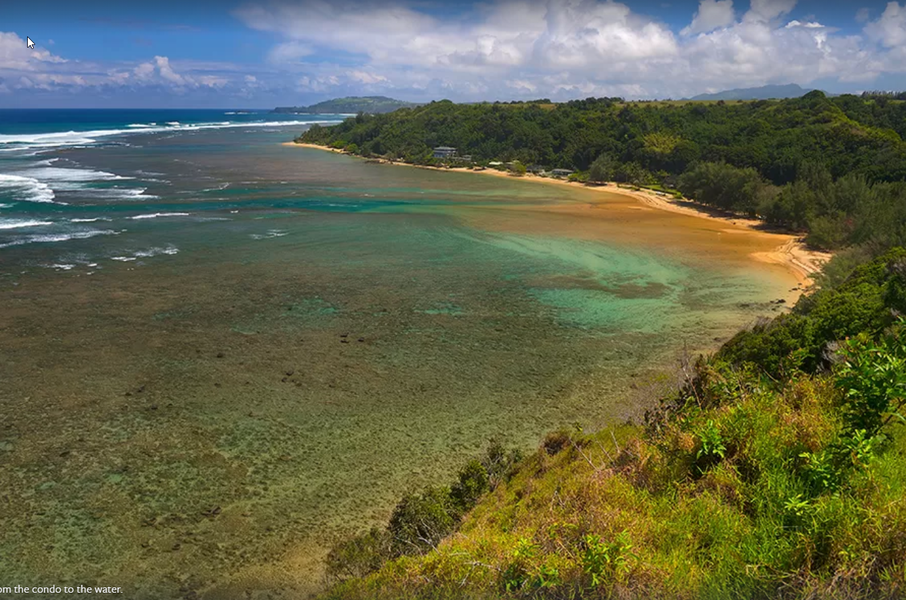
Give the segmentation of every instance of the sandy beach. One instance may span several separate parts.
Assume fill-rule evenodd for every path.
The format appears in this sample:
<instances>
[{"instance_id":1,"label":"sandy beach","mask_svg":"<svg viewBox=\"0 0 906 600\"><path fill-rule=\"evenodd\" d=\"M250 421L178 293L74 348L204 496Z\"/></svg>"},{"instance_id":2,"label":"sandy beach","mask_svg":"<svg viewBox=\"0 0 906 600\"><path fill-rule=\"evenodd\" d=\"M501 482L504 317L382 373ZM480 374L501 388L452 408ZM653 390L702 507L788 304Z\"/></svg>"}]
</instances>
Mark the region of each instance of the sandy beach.
<instances>
[{"instance_id":1,"label":"sandy beach","mask_svg":"<svg viewBox=\"0 0 906 600\"><path fill-rule=\"evenodd\" d=\"M417 165L380 159L365 159L341 150L315 144L291 142L284 142L285 146L307 148L343 154L383 164L430 170L472 173L496 177L511 178L547 184L620 195L633 198L646 207L729 224L739 228L723 230L727 233L751 232L776 237L777 247L770 252L755 252L750 254L751 259L766 263L782 265L792 272L803 289L812 283L812 275L818 272L823 265L833 254L809 249L799 236L783 233L765 231L764 224L758 220L732 215L723 215L693 201L678 202L669 197L650 190L629 188L613 183L591 185L559 179L550 178L528 173L518 177L507 172L490 169L477 170L465 167L440 167ZM798 291L788 300L798 299Z\"/></svg>"}]
</instances>

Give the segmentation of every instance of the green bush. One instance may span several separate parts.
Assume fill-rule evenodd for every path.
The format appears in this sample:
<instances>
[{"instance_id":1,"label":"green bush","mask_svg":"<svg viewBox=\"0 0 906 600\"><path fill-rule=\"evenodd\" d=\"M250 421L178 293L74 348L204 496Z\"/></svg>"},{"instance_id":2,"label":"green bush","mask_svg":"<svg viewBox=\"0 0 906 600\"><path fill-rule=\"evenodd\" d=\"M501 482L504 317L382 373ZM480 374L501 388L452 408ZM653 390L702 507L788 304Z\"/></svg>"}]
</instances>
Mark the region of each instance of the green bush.
<instances>
[{"instance_id":1,"label":"green bush","mask_svg":"<svg viewBox=\"0 0 906 600\"><path fill-rule=\"evenodd\" d=\"M831 344L863 332L874 337L893 322L895 313L905 310L906 269L900 268L906 258L906 251L897 249L855 269L837 286L823 289L802 298L791 314L783 315L769 322L760 323L751 329L737 334L720 349L717 356L734 364L751 364L774 377L786 378L800 369L811 372L830 363Z\"/></svg>"},{"instance_id":2,"label":"green bush","mask_svg":"<svg viewBox=\"0 0 906 600\"><path fill-rule=\"evenodd\" d=\"M581 562L583 571L589 579L589 587L596 588L622 580L631 571L633 563L638 557L632 553L632 545L627 532L623 531L617 535L615 540L611 542L604 542L599 536L592 534L586 535L584 539L584 549L581 555Z\"/></svg>"},{"instance_id":3,"label":"green bush","mask_svg":"<svg viewBox=\"0 0 906 600\"><path fill-rule=\"evenodd\" d=\"M869 437L875 435L886 424L893 420L904 422L902 410L906 401L906 347L902 338L902 323L875 342L864 332L842 343L840 347L840 354L843 360L836 370L837 384L843 391L842 412L849 432L863 431Z\"/></svg>"},{"instance_id":4,"label":"green bush","mask_svg":"<svg viewBox=\"0 0 906 600\"><path fill-rule=\"evenodd\" d=\"M458 512L447 488L437 488L429 488L418 494L407 494L396 506L389 521L388 530L392 538L393 549L396 555L419 554L435 548L437 544L453 530L457 522L456 516Z\"/></svg>"},{"instance_id":5,"label":"green bush","mask_svg":"<svg viewBox=\"0 0 906 600\"><path fill-rule=\"evenodd\" d=\"M490 489L490 480L487 468L479 460L472 460L458 473L458 480L450 487L450 496L453 504L459 513L463 514L473 507L480 497Z\"/></svg>"},{"instance_id":6,"label":"green bush","mask_svg":"<svg viewBox=\"0 0 906 600\"><path fill-rule=\"evenodd\" d=\"M330 551L326 559L326 573L329 579L340 581L352 578L362 577L379 569L385 561L392 557L392 540L388 531L378 528L372 528L368 533L342 542L334 546Z\"/></svg>"},{"instance_id":7,"label":"green bush","mask_svg":"<svg viewBox=\"0 0 906 600\"><path fill-rule=\"evenodd\" d=\"M516 449L508 450L498 441L492 439L481 459L470 460L458 473L456 481L449 487L428 487L420 492L405 495L394 508L386 529L374 528L367 533L343 541L333 546L327 557L327 574L330 579L339 581L361 577L380 568L387 560L407 555L423 554L434 548L445 537L454 531L464 515L473 508L482 496L513 476L522 457Z\"/></svg>"}]
</instances>

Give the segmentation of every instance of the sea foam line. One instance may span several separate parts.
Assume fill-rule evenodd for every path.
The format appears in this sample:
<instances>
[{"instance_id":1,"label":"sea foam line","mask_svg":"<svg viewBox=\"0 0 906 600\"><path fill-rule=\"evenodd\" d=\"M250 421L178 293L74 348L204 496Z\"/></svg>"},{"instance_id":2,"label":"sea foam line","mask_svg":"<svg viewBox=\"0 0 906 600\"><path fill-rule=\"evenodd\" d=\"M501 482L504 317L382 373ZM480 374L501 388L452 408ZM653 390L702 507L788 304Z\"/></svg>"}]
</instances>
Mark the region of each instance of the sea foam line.
<instances>
[{"instance_id":1,"label":"sea foam line","mask_svg":"<svg viewBox=\"0 0 906 600\"><path fill-rule=\"evenodd\" d=\"M336 123L336 120L294 121L214 122L191 124L184 124L174 121L164 126L148 124L146 127L141 124L132 124L124 128L81 131L51 132L52 133L0 135L0 151L7 151L78 144L92 144L97 142L97 138L126 134L150 133L174 131L188 131L229 128L244 128L277 127Z\"/></svg>"},{"instance_id":2,"label":"sea foam line","mask_svg":"<svg viewBox=\"0 0 906 600\"><path fill-rule=\"evenodd\" d=\"M4 248L34 243L53 243L74 240L85 239L101 235L118 235L120 232L112 230L89 230L91 231L75 232L64 234L32 235L24 236L11 242L0 244L0 248Z\"/></svg>"},{"instance_id":3,"label":"sea foam line","mask_svg":"<svg viewBox=\"0 0 906 600\"><path fill-rule=\"evenodd\" d=\"M144 219L149 219L163 217L190 216L190 213L178 212L171 212L167 213L160 213L142 214L133 216L128 218L133 220Z\"/></svg>"},{"instance_id":4,"label":"sea foam line","mask_svg":"<svg viewBox=\"0 0 906 600\"><path fill-rule=\"evenodd\" d=\"M0 230L5 230L49 225L54 224L49 221L27 220L4 220L0 219Z\"/></svg>"},{"instance_id":5,"label":"sea foam line","mask_svg":"<svg viewBox=\"0 0 906 600\"><path fill-rule=\"evenodd\" d=\"M55 197L53 189L48 185L34 178L19 175L5 174L0 173L0 188L11 188L21 190L27 194L27 197L21 197L17 199L27 201L49 203L54 202Z\"/></svg>"}]
</instances>

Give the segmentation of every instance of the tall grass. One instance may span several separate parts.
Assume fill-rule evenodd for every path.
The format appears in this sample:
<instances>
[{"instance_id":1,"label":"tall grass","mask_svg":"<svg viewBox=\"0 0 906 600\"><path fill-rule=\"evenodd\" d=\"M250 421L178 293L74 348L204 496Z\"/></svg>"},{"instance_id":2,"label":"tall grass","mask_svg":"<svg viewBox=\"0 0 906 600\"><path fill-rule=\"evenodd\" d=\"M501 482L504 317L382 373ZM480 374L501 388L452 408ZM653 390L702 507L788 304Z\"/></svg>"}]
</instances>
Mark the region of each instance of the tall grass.
<instances>
[{"instance_id":1,"label":"tall grass","mask_svg":"<svg viewBox=\"0 0 906 600\"><path fill-rule=\"evenodd\" d=\"M539 450L521 461L515 473L479 500L450 535L423 553L399 556L333 586L325 598L897 598L906 596L906 422L901 413L906 392L906 327L898 320L903 288L903 252L895 252L858 271L837 288L825 290L798 307L795 315L735 339L728 351L698 362L688 383L648 416L645 428L625 426L589 434L577 431L553 433ZM855 306L857 328L838 339L846 311ZM873 304L859 303L859 297L876 299Z\"/></svg>"}]
</instances>

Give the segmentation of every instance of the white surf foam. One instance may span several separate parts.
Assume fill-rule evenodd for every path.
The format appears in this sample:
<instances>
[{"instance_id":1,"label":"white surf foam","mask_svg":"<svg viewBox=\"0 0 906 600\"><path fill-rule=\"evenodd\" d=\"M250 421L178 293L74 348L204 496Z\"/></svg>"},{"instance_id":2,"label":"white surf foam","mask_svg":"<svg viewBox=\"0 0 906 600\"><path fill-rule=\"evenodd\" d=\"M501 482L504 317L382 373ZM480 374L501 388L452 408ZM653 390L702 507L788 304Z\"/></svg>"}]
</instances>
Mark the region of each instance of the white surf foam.
<instances>
[{"instance_id":1,"label":"white surf foam","mask_svg":"<svg viewBox=\"0 0 906 600\"><path fill-rule=\"evenodd\" d=\"M70 219L70 223L86 223L102 221L106 221L108 222L112 220L112 219L105 217L96 217L94 218L76 218Z\"/></svg>"},{"instance_id":2,"label":"white surf foam","mask_svg":"<svg viewBox=\"0 0 906 600\"><path fill-rule=\"evenodd\" d=\"M54 163L61 159L57 157L43 160L35 162L30 166L37 167L44 167L49 166Z\"/></svg>"},{"instance_id":3,"label":"white surf foam","mask_svg":"<svg viewBox=\"0 0 906 600\"><path fill-rule=\"evenodd\" d=\"M125 134L139 134L172 131L187 131L228 128L263 128L337 123L337 120L325 120L309 121L291 120L293 121L215 122L192 124L184 124L174 121L162 126L152 122L145 126L127 126L123 128L42 133L27 133L7 135L0 135L0 151L16 151L63 146L75 146L95 144L101 138Z\"/></svg>"},{"instance_id":4,"label":"white surf foam","mask_svg":"<svg viewBox=\"0 0 906 600\"><path fill-rule=\"evenodd\" d=\"M190 213L178 212L172 212L168 213L160 213L142 214L133 216L128 218L133 220L146 219L150 219L162 217L190 216Z\"/></svg>"},{"instance_id":5,"label":"white surf foam","mask_svg":"<svg viewBox=\"0 0 906 600\"><path fill-rule=\"evenodd\" d=\"M53 189L49 185L34 178L18 175L0 173L0 189L5 188L11 188L14 194L18 200L49 203L54 202L55 197Z\"/></svg>"},{"instance_id":6,"label":"white surf foam","mask_svg":"<svg viewBox=\"0 0 906 600\"><path fill-rule=\"evenodd\" d=\"M57 234L37 235L28 235L4 244L0 244L0 248L36 243L54 243L72 240L80 240L102 235L116 235L120 232L112 230L91 230Z\"/></svg>"},{"instance_id":7,"label":"white surf foam","mask_svg":"<svg viewBox=\"0 0 906 600\"><path fill-rule=\"evenodd\" d=\"M282 237L288 234L288 232L280 230L270 230L265 234L250 234L251 238L256 240L269 239L275 238Z\"/></svg>"},{"instance_id":8,"label":"white surf foam","mask_svg":"<svg viewBox=\"0 0 906 600\"><path fill-rule=\"evenodd\" d=\"M6 230L50 225L53 223L49 221L28 220L0 219L0 230Z\"/></svg>"},{"instance_id":9,"label":"white surf foam","mask_svg":"<svg viewBox=\"0 0 906 600\"><path fill-rule=\"evenodd\" d=\"M146 188L106 188L104 189L95 189L85 190L85 192L93 196L116 200L149 200L158 199L159 195L145 194Z\"/></svg>"},{"instance_id":10,"label":"white surf foam","mask_svg":"<svg viewBox=\"0 0 906 600\"><path fill-rule=\"evenodd\" d=\"M175 246L169 245L163 248L157 247L153 247L147 250L135 251L134 256L138 258L146 258L161 255L175 255L180 251Z\"/></svg>"},{"instance_id":11,"label":"white surf foam","mask_svg":"<svg viewBox=\"0 0 906 600\"><path fill-rule=\"evenodd\" d=\"M19 172L21 174L33 177L45 181L78 182L123 180L134 179L131 177L122 176L107 172L89 169L52 167L42 167L38 168L32 168Z\"/></svg>"}]
</instances>

